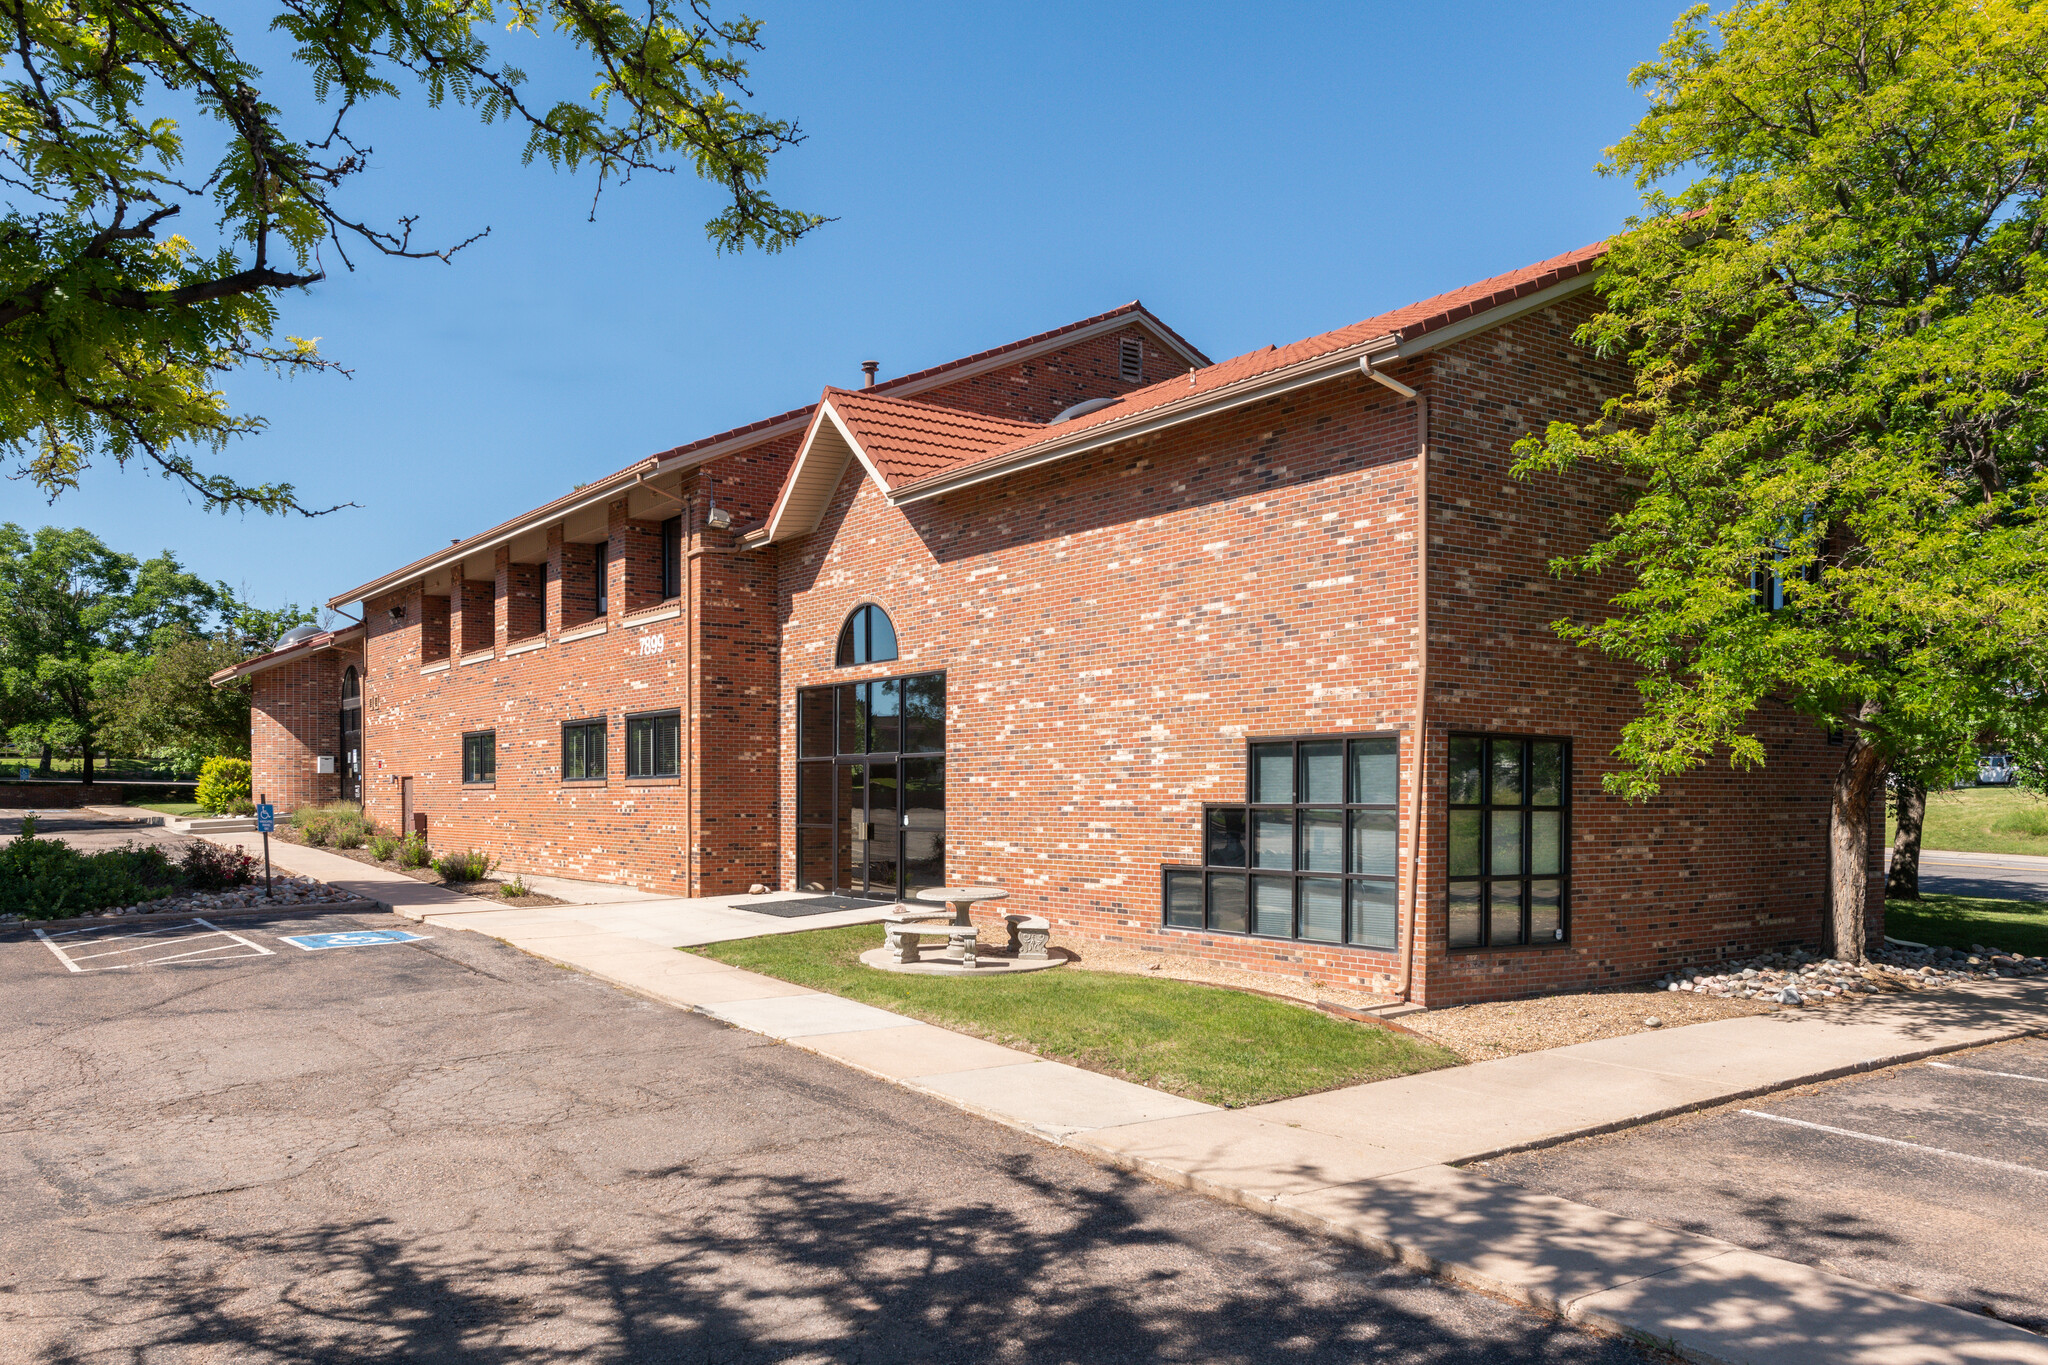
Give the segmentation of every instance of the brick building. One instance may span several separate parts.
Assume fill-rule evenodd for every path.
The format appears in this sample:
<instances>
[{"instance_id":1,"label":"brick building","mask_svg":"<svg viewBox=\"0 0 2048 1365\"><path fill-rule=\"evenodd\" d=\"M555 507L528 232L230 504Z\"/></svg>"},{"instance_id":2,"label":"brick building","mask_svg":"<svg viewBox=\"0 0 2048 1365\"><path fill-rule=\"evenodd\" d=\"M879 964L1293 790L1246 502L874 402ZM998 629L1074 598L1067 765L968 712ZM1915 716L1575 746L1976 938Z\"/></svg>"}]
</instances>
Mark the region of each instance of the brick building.
<instances>
[{"instance_id":1,"label":"brick building","mask_svg":"<svg viewBox=\"0 0 2048 1365\"><path fill-rule=\"evenodd\" d=\"M1759 721L1771 762L1756 775L1706 768L1633 807L1600 789L1636 691L1628 669L1558 640L1549 623L1602 611L1616 585L1552 577L1548 561L1587 543L1617 504L1594 470L1525 484L1509 476L1513 441L1553 420L1590 418L1623 375L1571 341L1588 310L1597 245L1310 339L1212 364L1137 304L983 354L860 389L826 388L816 404L662 453L332 599L362 605L362 626L242 665L257 676L257 780L298 800L330 797L316 768L350 667L361 673L361 801L383 825L426 819L436 847L484 847L515 869L709 896L766 884L895 900L939 883L996 882L1068 940L1111 939L1447 1004L1647 978L1675 966L1819 939L1824 916L1827 800L1835 750L1788 712Z\"/></svg>"}]
</instances>

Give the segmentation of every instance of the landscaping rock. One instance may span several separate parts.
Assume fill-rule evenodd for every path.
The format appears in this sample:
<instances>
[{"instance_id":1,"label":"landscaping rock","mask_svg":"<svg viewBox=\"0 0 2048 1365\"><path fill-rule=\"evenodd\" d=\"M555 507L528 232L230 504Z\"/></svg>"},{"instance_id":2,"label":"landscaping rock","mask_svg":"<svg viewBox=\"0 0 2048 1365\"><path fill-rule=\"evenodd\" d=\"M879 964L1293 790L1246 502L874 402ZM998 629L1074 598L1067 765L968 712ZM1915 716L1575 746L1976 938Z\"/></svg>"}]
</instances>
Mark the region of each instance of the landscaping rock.
<instances>
[{"instance_id":1,"label":"landscaping rock","mask_svg":"<svg viewBox=\"0 0 2048 1365\"><path fill-rule=\"evenodd\" d=\"M1742 961L1717 964L1714 970L1689 965L1667 974L1654 984L1659 989L1720 997L1767 999L1788 1007L1833 1000L1856 1002L1882 991L1922 991L1946 988L1966 981L2027 978L2048 975L2048 959L1976 944L1967 954L1951 948L1907 946L1889 940L1871 953L1869 962L1860 966L1833 959L1817 958L1803 950L1765 955Z\"/></svg>"}]
</instances>

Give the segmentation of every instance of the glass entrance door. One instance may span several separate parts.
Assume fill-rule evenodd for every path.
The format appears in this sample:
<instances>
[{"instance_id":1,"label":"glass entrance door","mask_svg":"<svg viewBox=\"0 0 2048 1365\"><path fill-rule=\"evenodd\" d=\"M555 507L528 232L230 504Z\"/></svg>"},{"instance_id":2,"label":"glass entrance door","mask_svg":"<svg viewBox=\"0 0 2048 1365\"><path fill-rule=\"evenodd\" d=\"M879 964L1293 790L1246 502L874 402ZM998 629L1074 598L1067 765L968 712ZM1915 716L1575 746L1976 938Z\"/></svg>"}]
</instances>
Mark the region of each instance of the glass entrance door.
<instances>
[{"instance_id":1,"label":"glass entrance door","mask_svg":"<svg viewBox=\"0 0 2048 1365\"><path fill-rule=\"evenodd\" d=\"M943 885L945 821L944 676L933 674L800 691L798 699L797 854L799 889L883 900L904 900L919 890Z\"/></svg>"}]
</instances>

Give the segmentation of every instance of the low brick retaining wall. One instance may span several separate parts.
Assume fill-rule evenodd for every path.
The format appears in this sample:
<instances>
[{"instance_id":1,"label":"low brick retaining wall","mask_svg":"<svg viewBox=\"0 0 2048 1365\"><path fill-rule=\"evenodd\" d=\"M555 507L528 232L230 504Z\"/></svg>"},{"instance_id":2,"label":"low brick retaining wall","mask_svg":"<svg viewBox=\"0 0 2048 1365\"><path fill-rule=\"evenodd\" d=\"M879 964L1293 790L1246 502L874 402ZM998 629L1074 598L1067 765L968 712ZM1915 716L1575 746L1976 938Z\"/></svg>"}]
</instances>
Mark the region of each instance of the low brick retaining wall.
<instances>
[{"instance_id":1,"label":"low brick retaining wall","mask_svg":"<svg viewBox=\"0 0 2048 1365\"><path fill-rule=\"evenodd\" d=\"M21 782L17 780L0 780L0 808L30 809L51 808L75 808L90 805L114 805L154 802L190 801L196 786L195 782L96 782L90 785L73 782Z\"/></svg>"}]
</instances>

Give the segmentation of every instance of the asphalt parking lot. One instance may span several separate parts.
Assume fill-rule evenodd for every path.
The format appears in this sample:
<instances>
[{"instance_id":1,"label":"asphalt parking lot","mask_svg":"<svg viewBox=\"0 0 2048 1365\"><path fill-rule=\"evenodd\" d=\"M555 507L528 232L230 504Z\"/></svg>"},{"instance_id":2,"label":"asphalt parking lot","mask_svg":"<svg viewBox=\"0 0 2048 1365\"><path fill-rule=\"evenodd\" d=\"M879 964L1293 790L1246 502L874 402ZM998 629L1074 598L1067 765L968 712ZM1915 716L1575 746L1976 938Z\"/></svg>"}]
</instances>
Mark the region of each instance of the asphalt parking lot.
<instances>
[{"instance_id":1,"label":"asphalt parking lot","mask_svg":"<svg viewBox=\"0 0 2048 1365\"><path fill-rule=\"evenodd\" d=\"M1526 1186L1664 1225L1722 1238L1749 1248L2048 1332L2048 1040L2033 1038L1952 1055L1487 1163L1488 1173Z\"/></svg>"},{"instance_id":2,"label":"asphalt parking lot","mask_svg":"<svg viewBox=\"0 0 2048 1365\"><path fill-rule=\"evenodd\" d=\"M636 998L488 939L375 914L113 928L49 942L19 931L0 939L0 1295L0 1360L61 1364L215 1362L1176 1361L1629 1362L1635 1349L1420 1277L1248 1213L1103 1168L793 1048ZM383 929L421 932L411 941L288 942L298 936Z\"/></svg>"}]
</instances>

